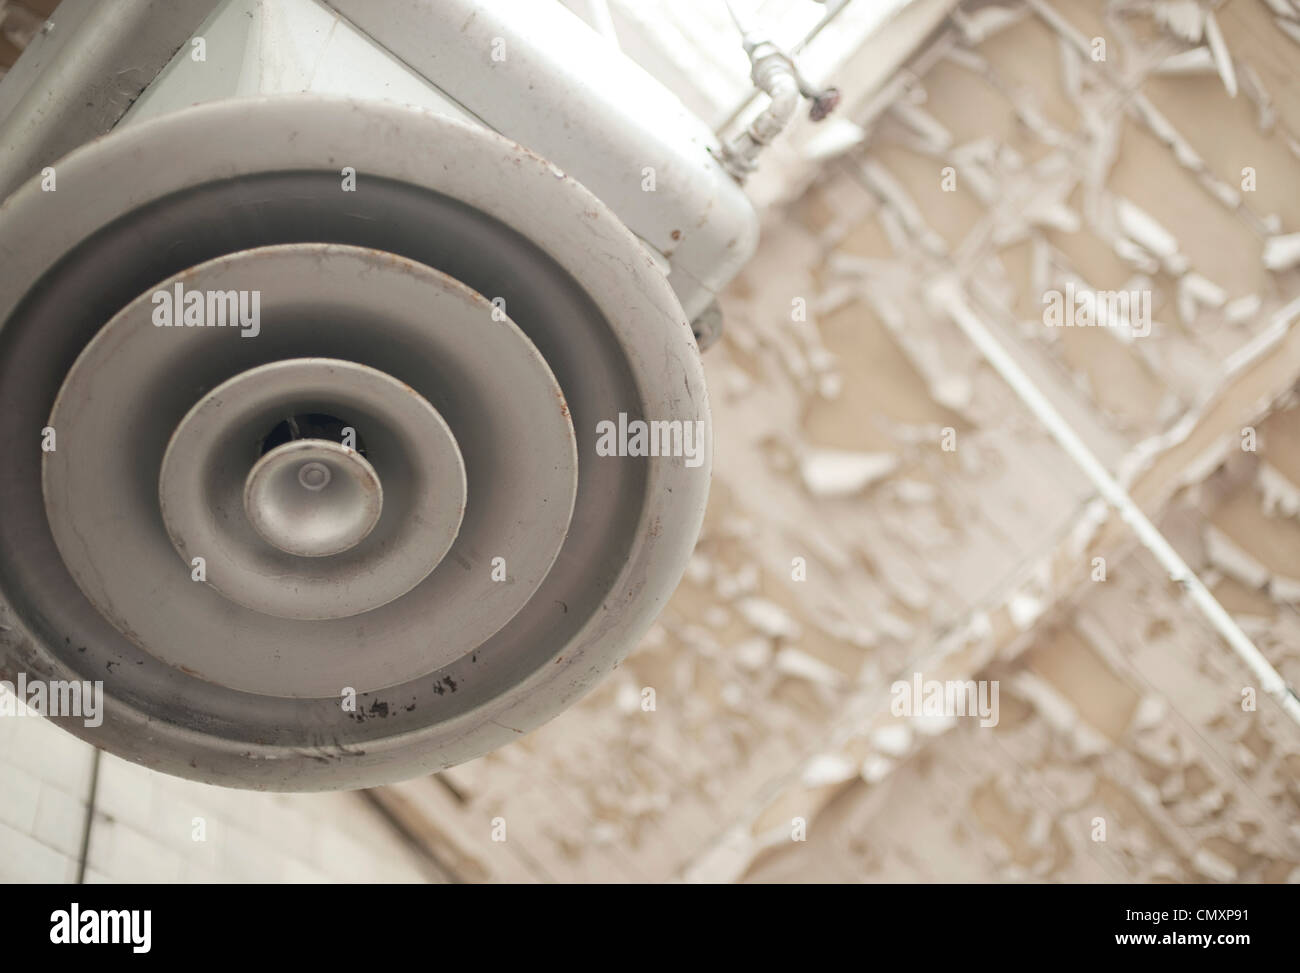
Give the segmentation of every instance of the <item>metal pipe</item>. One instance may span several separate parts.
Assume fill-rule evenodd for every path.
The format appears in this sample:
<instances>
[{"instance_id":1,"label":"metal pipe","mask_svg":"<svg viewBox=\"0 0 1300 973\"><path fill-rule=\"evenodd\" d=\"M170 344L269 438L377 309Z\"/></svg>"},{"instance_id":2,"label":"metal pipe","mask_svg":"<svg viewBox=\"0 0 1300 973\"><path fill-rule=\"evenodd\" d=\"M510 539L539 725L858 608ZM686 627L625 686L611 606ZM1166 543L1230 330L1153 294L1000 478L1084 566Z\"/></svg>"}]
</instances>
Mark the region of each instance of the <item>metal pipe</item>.
<instances>
[{"instance_id":1,"label":"metal pipe","mask_svg":"<svg viewBox=\"0 0 1300 973\"><path fill-rule=\"evenodd\" d=\"M111 130L149 83L201 25L220 0L64 0L0 84L0 201L10 195L18 186L80 145Z\"/></svg>"},{"instance_id":2,"label":"metal pipe","mask_svg":"<svg viewBox=\"0 0 1300 973\"><path fill-rule=\"evenodd\" d=\"M741 34L744 49L752 64L751 77L757 88L769 96L769 105L753 119L748 128L724 147L723 164L736 181L742 182L756 167L756 160L764 148L778 137L792 121L802 95L812 101L810 116L813 121L821 121L831 113L840 102L840 94L837 88L818 89L803 76L793 58L785 53L750 21L738 14L733 0L725 0L726 6L736 27Z\"/></svg>"},{"instance_id":3,"label":"metal pipe","mask_svg":"<svg viewBox=\"0 0 1300 973\"><path fill-rule=\"evenodd\" d=\"M755 168L757 158L765 147L777 138L792 120L800 102L800 89L793 62L769 41L752 41L753 34L746 34L745 45L753 66L751 76L756 86L770 96L770 103L736 139L726 145L722 162L733 177L742 182Z\"/></svg>"},{"instance_id":4,"label":"metal pipe","mask_svg":"<svg viewBox=\"0 0 1300 973\"><path fill-rule=\"evenodd\" d=\"M758 221L751 204L721 163L724 150L709 127L685 108L668 90L560 3L521 3L516 0L327 0L330 7L479 120L554 163L610 205L623 223L667 261L669 279L690 321L702 313L751 256L757 243ZM501 52L488 71L482 65L493 50Z\"/></svg>"}]
</instances>

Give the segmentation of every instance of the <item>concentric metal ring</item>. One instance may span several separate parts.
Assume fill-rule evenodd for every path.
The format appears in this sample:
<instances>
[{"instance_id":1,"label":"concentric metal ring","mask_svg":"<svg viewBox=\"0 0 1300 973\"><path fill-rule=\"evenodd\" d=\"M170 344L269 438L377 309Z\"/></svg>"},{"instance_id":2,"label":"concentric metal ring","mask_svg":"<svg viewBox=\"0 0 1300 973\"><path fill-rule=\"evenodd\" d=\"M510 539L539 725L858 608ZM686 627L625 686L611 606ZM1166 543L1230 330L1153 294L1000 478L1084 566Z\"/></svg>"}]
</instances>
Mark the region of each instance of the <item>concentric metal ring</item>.
<instances>
[{"instance_id":1,"label":"concentric metal ring","mask_svg":"<svg viewBox=\"0 0 1300 973\"><path fill-rule=\"evenodd\" d=\"M345 445L322 439L300 439L277 446L255 463L244 482L243 505L247 519L263 540L285 553L306 557L324 557L348 551L370 535L383 510L383 487L378 475L365 458Z\"/></svg>"},{"instance_id":2,"label":"concentric metal ring","mask_svg":"<svg viewBox=\"0 0 1300 973\"><path fill-rule=\"evenodd\" d=\"M95 336L72 368L48 420L63 431L63 448L44 457L46 512L64 562L91 601L153 655L213 683L267 696L335 697L346 687L367 693L430 674L482 644L534 595L564 542L577 486L576 445L563 395L548 366L525 336L483 298L430 268L361 248L305 244L242 252L205 263L142 293ZM385 487L386 517L357 548L321 561L287 555L263 543L242 513L242 488L266 432L286 415L306 412L339 414L355 426ZM233 327L158 328L151 321L153 293L172 290L177 280L196 293L260 292L260 334L247 340ZM369 367L334 367L317 359L295 360L305 350ZM364 611L365 652L360 654L354 616ZM194 557L204 557L207 584L195 583ZM493 557L507 565L507 584L494 578ZM130 575L112 568L125 557L134 566ZM182 527L169 539L160 521ZM472 501L456 502L471 483ZM159 483L168 511L158 511Z\"/></svg>"},{"instance_id":3,"label":"concentric metal ring","mask_svg":"<svg viewBox=\"0 0 1300 973\"><path fill-rule=\"evenodd\" d=\"M375 369L334 359L289 359L258 366L230 378L208 393L187 413L170 437L161 467L158 496L168 532L188 571L193 556L204 556L207 582L243 607L286 618L307 619L343 618L382 606L406 593L434 570L458 535L466 502L466 480L462 458L451 430L431 405L408 386ZM278 419L297 413L329 411L349 416L375 453L374 465L357 456L370 470L374 487L354 490L365 528L347 544L317 548L311 555L266 543L255 519L246 513L251 472L270 456L257 458L256 446ZM151 339L131 312L116 317L71 371L51 421L75 431L86 411L77 412L75 403L93 403L96 388L113 380L112 362L97 352L108 347L136 362L136 346ZM386 528L373 534L379 504L375 501L373 519L364 515L386 478L390 483ZM111 343L106 339L114 328L137 328L140 338ZM313 510L349 484L341 475L329 493L310 497ZM95 530L75 514L63 518L66 532ZM305 506L307 492L298 486L296 465L291 480ZM61 468L73 475L71 468L47 463L48 477ZM50 498L60 496L51 479ZM266 255L249 255L241 259L251 262Z\"/></svg>"}]
</instances>

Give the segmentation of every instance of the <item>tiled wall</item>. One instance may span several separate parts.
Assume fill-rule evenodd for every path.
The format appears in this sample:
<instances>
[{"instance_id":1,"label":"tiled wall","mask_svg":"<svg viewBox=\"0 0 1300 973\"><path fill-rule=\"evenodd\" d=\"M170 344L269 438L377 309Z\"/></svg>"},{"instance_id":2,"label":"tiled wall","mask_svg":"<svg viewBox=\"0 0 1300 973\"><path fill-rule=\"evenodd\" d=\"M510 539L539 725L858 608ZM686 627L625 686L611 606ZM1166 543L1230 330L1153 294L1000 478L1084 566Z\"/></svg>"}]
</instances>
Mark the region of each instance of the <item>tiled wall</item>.
<instances>
[{"instance_id":1,"label":"tiled wall","mask_svg":"<svg viewBox=\"0 0 1300 973\"><path fill-rule=\"evenodd\" d=\"M85 882L418 882L436 879L387 823L357 793L261 794L213 787L161 775L109 755L101 756L85 873ZM93 748L37 716L0 718L0 882L72 882L77 880L91 783Z\"/></svg>"}]
</instances>

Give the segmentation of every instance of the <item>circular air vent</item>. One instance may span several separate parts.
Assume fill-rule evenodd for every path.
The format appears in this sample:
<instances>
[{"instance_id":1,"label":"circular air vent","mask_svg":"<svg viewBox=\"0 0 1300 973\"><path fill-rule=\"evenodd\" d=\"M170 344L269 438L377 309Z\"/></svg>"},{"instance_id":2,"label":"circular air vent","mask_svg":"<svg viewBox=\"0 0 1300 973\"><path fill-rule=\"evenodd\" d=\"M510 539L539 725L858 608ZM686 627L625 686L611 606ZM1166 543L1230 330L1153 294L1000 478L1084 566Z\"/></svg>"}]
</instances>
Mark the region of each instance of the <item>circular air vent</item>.
<instances>
[{"instance_id":1,"label":"circular air vent","mask_svg":"<svg viewBox=\"0 0 1300 973\"><path fill-rule=\"evenodd\" d=\"M391 106L299 96L208 105L122 129L57 164L57 192L29 183L0 210L0 443L0 676L104 681L104 725L61 720L90 743L165 772L232 786L296 790L365 786L452 766L518 737L575 701L631 648L677 584L699 529L709 481L709 455L612 455L597 449L598 429L649 421L708 432L707 398L692 332L654 260L598 199L546 162L501 137L450 119Z\"/></svg>"}]
</instances>

